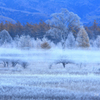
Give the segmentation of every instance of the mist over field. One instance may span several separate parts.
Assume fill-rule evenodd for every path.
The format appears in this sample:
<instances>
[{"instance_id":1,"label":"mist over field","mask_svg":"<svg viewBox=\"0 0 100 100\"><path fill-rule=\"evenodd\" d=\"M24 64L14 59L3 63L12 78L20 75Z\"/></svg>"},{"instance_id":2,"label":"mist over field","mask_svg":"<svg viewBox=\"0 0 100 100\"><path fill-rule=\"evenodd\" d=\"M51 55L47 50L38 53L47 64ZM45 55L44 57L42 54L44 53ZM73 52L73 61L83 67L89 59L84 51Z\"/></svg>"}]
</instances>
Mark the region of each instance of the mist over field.
<instances>
[{"instance_id":1,"label":"mist over field","mask_svg":"<svg viewBox=\"0 0 100 100\"><path fill-rule=\"evenodd\" d=\"M57 49L44 50L38 49L39 50L35 49L27 50L22 50L14 48L0 48L0 59L5 59L14 60L18 60L16 59L28 62L42 62L47 63L54 62L58 60L58 61L63 60L72 61L74 63L100 63L100 51L98 50L89 50L75 49L71 50L73 49L64 49L66 50L59 49L55 48Z\"/></svg>"}]
</instances>

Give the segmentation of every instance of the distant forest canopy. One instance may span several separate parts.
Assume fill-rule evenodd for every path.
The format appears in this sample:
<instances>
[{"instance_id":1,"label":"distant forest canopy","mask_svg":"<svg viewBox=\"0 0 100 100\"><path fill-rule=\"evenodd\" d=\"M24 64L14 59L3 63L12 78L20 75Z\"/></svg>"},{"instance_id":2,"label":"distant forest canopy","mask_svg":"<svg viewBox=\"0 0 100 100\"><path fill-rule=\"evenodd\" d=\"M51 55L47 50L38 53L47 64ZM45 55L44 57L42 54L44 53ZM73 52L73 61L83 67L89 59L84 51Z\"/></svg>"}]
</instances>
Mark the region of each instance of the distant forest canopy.
<instances>
[{"instance_id":1,"label":"distant forest canopy","mask_svg":"<svg viewBox=\"0 0 100 100\"><path fill-rule=\"evenodd\" d=\"M13 38L17 36L26 35L28 35L35 38L36 39L37 38L41 38L39 39L43 38L46 33L46 31L50 29L49 25L45 23L45 22L41 20L38 24L36 23L28 23L28 22L25 24L21 24L18 20L17 23L13 23L8 21L2 22L0 24L0 31L4 30L5 28L9 33L12 38Z\"/></svg>"},{"instance_id":2,"label":"distant forest canopy","mask_svg":"<svg viewBox=\"0 0 100 100\"><path fill-rule=\"evenodd\" d=\"M96 39L99 34L100 36L100 27L96 20L94 20L93 24L90 26L84 26L86 31L87 31L89 38L95 40Z\"/></svg>"},{"instance_id":3,"label":"distant forest canopy","mask_svg":"<svg viewBox=\"0 0 100 100\"><path fill-rule=\"evenodd\" d=\"M0 31L4 30L5 28L9 33L10 35L13 39L17 36L21 37L19 36L24 35L28 35L34 38L35 39L40 38L38 39L42 39L45 35L46 36L46 33L50 28L49 24L48 24L41 20L38 24L34 23L30 23L26 22L28 23L22 25L18 20L17 23L13 23L8 21L2 22L0 24ZM88 34L89 38L94 40L95 39L96 39L99 34L100 36L100 27L96 21L95 19L93 23L91 26L84 26ZM46 37L48 38L53 41L55 41L52 37L48 36ZM73 35L76 36L77 35L76 31L75 34L73 31Z\"/></svg>"}]
</instances>

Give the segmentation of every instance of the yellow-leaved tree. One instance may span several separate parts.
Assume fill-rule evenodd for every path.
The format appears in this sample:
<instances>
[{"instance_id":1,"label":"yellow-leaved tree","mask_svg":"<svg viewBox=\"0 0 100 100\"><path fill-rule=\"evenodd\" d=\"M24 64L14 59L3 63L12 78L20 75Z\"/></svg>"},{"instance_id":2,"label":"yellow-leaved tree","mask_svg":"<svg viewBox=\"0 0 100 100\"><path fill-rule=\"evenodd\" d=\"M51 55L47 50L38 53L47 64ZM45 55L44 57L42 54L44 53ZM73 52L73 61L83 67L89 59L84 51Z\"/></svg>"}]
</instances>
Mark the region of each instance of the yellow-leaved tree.
<instances>
[{"instance_id":1,"label":"yellow-leaved tree","mask_svg":"<svg viewBox=\"0 0 100 100\"><path fill-rule=\"evenodd\" d=\"M87 33L83 26L80 28L80 30L77 35L76 41L76 45L79 47L83 47L86 48L90 46L88 34Z\"/></svg>"}]
</instances>

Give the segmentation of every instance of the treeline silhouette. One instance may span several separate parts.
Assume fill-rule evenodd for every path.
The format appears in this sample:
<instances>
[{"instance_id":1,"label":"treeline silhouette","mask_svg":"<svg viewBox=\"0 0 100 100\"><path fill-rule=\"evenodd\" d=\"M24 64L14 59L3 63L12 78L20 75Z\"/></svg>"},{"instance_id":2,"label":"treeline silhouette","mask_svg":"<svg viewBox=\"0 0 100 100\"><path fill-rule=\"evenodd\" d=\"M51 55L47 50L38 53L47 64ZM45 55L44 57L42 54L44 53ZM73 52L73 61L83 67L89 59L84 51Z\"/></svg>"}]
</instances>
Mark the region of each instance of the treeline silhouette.
<instances>
[{"instance_id":1,"label":"treeline silhouette","mask_svg":"<svg viewBox=\"0 0 100 100\"><path fill-rule=\"evenodd\" d=\"M34 37L34 39L38 38L42 39L45 35L47 30L48 31L50 28L50 26L48 24L41 20L38 24L36 23L28 23L28 22L25 24L21 24L18 20L16 23L8 22L10 21L1 22L0 25L0 31L4 30L5 28L7 30L12 38L16 37L18 35L19 36L24 35L28 35L32 37ZM95 19L93 23L91 26L84 26L87 32L90 39L96 39L99 34L100 36L100 27L96 21ZM48 38L53 39L53 38L48 36Z\"/></svg>"},{"instance_id":2,"label":"treeline silhouette","mask_svg":"<svg viewBox=\"0 0 100 100\"><path fill-rule=\"evenodd\" d=\"M10 21L5 21L5 23L3 22L0 23L0 31L1 31L5 29L7 30L12 38L16 37L18 35L19 36L24 35L28 35L35 38L36 39L37 38L41 38L39 39L43 38L43 37L46 33L46 31L50 29L49 25L45 23L45 22L41 20L38 24L34 23L30 23L26 22L28 23L22 25L18 20L16 23L8 22Z\"/></svg>"}]
</instances>

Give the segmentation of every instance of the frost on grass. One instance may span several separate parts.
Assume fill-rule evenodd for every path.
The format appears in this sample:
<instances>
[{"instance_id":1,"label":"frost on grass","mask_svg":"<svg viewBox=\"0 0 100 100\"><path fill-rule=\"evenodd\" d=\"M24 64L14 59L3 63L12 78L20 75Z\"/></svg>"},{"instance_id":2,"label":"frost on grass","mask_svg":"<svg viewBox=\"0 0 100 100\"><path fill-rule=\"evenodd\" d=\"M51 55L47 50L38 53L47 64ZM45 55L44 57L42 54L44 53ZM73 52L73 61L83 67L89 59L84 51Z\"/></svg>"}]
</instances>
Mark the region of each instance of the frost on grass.
<instances>
[{"instance_id":1,"label":"frost on grass","mask_svg":"<svg viewBox=\"0 0 100 100\"><path fill-rule=\"evenodd\" d=\"M29 99L67 99L71 100L73 99L75 100L83 98L85 99L92 100L97 99L99 100L100 98L100 91L99 93L100 87L100 77L96 75L67 75L50 75L44 74L46 75L24 75L26 76L18 75L11 75L7 76L5 75L1 76L0 74L1 83L0 86L0 97L2 97L6 98L7 96L10 97L17 98L21 99L22 98L27 99L31 98Z\"/></svg>"}]
</instances>

